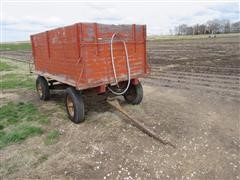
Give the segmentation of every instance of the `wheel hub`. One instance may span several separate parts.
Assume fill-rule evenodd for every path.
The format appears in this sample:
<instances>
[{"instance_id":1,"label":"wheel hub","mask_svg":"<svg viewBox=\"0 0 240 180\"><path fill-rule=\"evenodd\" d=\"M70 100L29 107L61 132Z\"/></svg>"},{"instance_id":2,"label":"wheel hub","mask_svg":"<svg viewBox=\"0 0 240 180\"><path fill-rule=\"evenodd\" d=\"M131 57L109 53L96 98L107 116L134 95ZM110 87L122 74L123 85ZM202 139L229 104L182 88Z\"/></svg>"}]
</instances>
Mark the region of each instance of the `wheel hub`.
<instances>
[{"instance_id":1,"label":"wheel hub","mask_svg":"<svg viewBox=\"0 0 240 180\"><path fill-rule=\"evenodd\" d=\"M41 84L39 83L37 87L37 90L40 97L44 96L43 95L43 92Z\"/></svg>"},{"instance_id":2,"label":"wheel hub","mask_svg":"<svg viewBox=\"0 0 240 180\"><path fill-rule=\"evenodd\" d=\"M70 96L67 96L67 108L70 115L72 118L74 115L74 107L72 99Z\"/></svg>"}]
</instances>

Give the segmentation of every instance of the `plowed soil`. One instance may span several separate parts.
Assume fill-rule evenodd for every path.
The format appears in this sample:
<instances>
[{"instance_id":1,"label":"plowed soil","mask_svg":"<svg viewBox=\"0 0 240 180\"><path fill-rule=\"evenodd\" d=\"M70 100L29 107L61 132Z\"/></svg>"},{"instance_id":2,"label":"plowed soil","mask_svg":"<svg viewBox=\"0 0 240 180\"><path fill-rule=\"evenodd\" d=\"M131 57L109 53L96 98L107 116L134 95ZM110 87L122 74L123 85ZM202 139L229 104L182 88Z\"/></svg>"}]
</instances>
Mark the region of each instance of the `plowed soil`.
<instances>
[{"instance_id":1,"label":"plowed soil","mask_svg":"<svg viewBox=\"0 0 240 180\"><path fill-rule=\"evenodd\" d=\"M214 38L194 40L170 41L165 41L161 42L157 41L150 41L148 47L148 56L151 62L152 71L151 75L147 81L165 87L188 89L201 89L207 91L214 92L222 96L230 96L234 98L239 98L239 92L240 88L239 84L240 80L240 53L239 48L240 44L240 36L231 36L227 38Z\"/></svg>"}]
</instances>

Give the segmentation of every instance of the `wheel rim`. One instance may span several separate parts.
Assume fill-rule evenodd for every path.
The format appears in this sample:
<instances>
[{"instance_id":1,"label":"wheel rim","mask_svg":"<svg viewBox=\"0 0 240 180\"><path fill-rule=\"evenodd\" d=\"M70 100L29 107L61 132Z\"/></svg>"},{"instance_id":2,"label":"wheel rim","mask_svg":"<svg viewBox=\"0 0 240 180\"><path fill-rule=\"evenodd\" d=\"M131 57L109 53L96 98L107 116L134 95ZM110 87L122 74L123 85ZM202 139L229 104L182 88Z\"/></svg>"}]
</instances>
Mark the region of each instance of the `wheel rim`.
<instances>
[{"instance_id":1,"label":"wheel rim","mask_svg":"<svg viewBox=\"0 0 240 180\"><path fill-rule=\"evenodd\" d=\"M37 85L37 89L40 99L43 95L43 92L41 84L40 83Z\"/></svg>"},{"instance_id":2,"label":"wheel rim","mask_svg":"<svg viewBox=\"0 0 240 180\"><path fill-rule=\"evenodd\" d=\"M74 115L74 105L71 97L68 95L67 98L67 109L71 117L75 116Z\"/></svg>"}]
</instances>

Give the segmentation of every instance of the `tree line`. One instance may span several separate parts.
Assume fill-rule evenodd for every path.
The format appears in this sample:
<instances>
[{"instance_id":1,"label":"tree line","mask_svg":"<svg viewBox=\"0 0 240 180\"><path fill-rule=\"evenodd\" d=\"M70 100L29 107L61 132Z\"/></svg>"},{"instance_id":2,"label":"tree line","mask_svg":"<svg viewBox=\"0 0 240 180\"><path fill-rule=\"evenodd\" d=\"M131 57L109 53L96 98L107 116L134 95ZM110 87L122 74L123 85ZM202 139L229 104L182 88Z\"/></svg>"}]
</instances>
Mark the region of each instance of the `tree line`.
<instances>
[{"instance_id":1,"label":"tree line","mask_svg":"<svg viewBox=\"0 0 240 180\"><path fill-rule=\"evenodd\" d=\"M192 35L209 34L213 34L232 33L239 33L240 31L240 21L235 22L231 23L230 20L225 20L213 19L215 20L210 20L203 24L196 24L192 26L187 25L185 24L181 24L175 27L174 30L170 30L170 34L181 35Z\"/></svg>"}]
</instances>

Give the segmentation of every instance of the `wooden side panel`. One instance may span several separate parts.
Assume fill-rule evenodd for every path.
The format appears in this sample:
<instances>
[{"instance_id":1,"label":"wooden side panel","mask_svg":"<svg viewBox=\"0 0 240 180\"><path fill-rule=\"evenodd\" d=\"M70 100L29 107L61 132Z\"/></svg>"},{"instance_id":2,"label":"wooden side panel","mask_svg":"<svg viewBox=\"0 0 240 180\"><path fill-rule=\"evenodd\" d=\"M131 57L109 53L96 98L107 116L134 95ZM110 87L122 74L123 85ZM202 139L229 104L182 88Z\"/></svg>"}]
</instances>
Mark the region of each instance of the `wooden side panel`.
<instances>
[{"instance_id":1,"label":"wooden side panel","mask_svg":"<svg viewBox=\"0 0 240 180\"><path fill-rule=\"evenodd\" d=\"M126 56L123 44L120 40L124 40L126 42L129 58L131 73L131 77L135 78L138 77L143 76L147 73L146 50L146 35L145 26L139 25L108 25L92 23L79 23L74 25L56 29L35 35L32 36L32 43L34 43L34 55L36 70L40 72L46 72L51 75L51 74L60 81L67 82L72 85L77 86L78 89L84 89L101 85L113 83L115 81L112 66L110 47L110 40L114 32L119 32L113 44L114 50L114 58L118 80L127 80L127 71Z\"/></svg>"},{"instance_id":2,"label":"wooden side panel","mask_svg":"<svg viewBox=\"0 0 240 180\"><path fill-rule=\"evenodd\" d=\"M66 78L72 79L72 80L76 81L76 77L77 71L76 65L78 61L79 56L78 58L77 37L77 33L74 27L75 26L69 26L64 28L60 28L54 31L49 31L49 37L50 57L50 62L51 60L50 68L50 72L54 72L54 74L60 75Z\"/></svg>"},{"instance_id":3,"label":"wooden side panel","mask_svg":"<svg viewBox=\"0 0 240 180\"><path fill-rule=\"evenodd\" d=\"M32 36L32 42L34 42L34 55L35 69L38 71L48 72L49 70L49 64L50 64L48 55L48 51L47 36L45 32L43 33L41 33L36 36Z\"/></svg>"}]
</instances>

